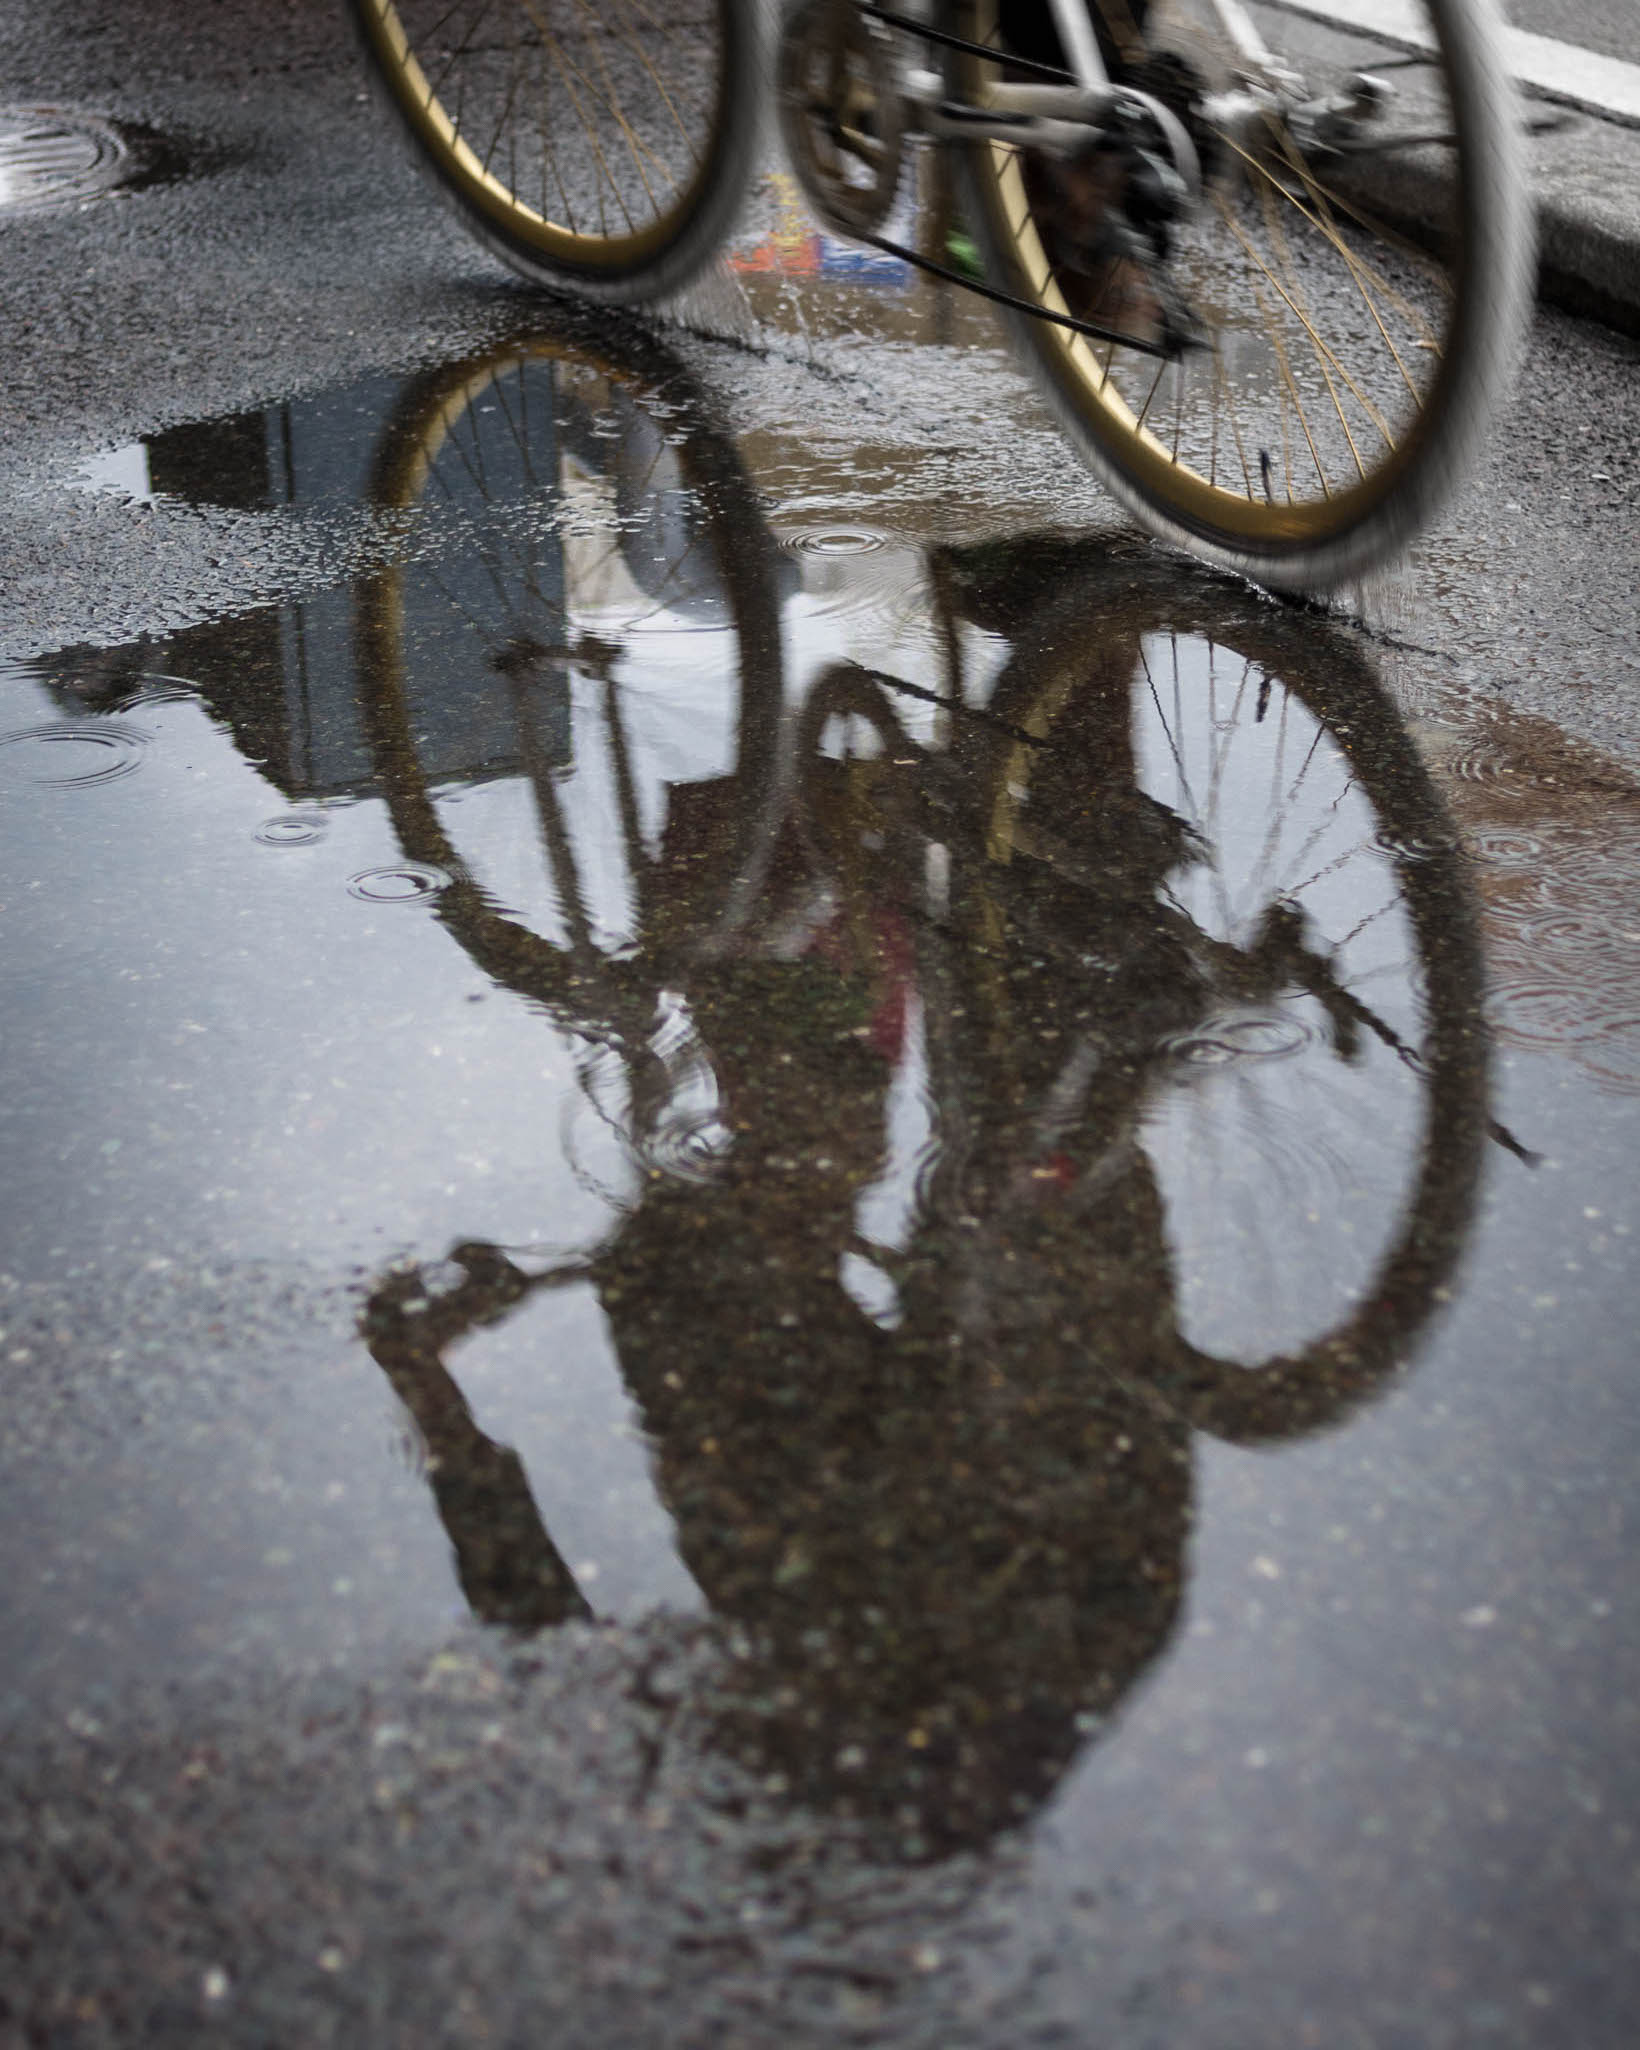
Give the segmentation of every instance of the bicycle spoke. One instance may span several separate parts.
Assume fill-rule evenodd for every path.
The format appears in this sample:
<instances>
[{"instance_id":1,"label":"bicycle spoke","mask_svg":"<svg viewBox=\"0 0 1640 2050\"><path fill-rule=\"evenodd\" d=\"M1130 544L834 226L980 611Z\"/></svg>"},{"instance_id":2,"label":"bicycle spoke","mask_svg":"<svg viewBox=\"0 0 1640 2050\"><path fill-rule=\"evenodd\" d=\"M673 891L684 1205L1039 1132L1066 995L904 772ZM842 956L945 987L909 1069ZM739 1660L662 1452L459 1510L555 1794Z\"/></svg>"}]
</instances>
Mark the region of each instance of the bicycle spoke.
<instances>
[{"instance_id":1,"label":"bicycle spoke","mask_svg":"<svg viewBox=\"0 0 1640 2050\"><path fill-rule=\"evenodd\" d=\"M456 0L356 0L378 62L412 104L411 125L444 180L512 237L541 250L543 265L607 261L602 252L636 244L638 264L685 225L718 171L728 111L724 90L729 44L742 0L715 0L664 18L638 0L533 0Z\"/></svg>"},{"instance_id":2,"label":"bicycle spoke","mask_svg":"<svg viewBox=\"0 0 1640 2050\"><path fill-rule=\"evenodd\" d=\"M636 36L629 29L626 33L626 39L638 60L648 74L662 103L665 107L695 163L699 163L699 148L696 140L679 114L665 85ZM611 0L611 4L619 6L623 0ZM626 4L630 6L633 0L626 0Z\"/></svg>"},{"instance_id":3,"label":"bicycle spoke","mask_svg":"<svg viewBox=\"0 0 1640 2050\"><path fill-rule=\"evenodd\" d=\"M1277 221L1268 185L1260 184L1260 197L1266 216L1267 229L1287 281L1282 295L1299 320L1311 342L1320 371L1359 475L1364 479L1367 473L1348 423L1329 365L1329 360L1337 361L1323 343L1305 306L1290 249ZM1361 395L1340 365L1340 371L1359 400ZM1393 448L1393 440L1384 429L1386 442Z\"/></svg>"}]
</instances>

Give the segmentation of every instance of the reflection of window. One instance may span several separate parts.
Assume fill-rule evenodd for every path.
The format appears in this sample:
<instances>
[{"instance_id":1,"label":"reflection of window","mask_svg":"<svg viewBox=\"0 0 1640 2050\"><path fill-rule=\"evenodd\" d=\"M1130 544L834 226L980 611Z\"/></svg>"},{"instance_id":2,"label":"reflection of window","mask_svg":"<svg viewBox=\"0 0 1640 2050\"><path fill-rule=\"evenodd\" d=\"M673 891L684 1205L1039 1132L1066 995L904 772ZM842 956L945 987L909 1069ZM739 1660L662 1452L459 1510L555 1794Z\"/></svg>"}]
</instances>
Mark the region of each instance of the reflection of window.
<instances>
[{"instance_id":1,"label":"reflection of window","mask_svg":"<svg viewBox=\"0 0 1640 2050\"><path fill-rule=\"evenodd\" d=\"M275 496L269 444L279 447L283 407L218 420L184 424L151 437L146 446L147 471L153 492L198 504L263 510L288 495Z\"/></svg>"}]
</instances>

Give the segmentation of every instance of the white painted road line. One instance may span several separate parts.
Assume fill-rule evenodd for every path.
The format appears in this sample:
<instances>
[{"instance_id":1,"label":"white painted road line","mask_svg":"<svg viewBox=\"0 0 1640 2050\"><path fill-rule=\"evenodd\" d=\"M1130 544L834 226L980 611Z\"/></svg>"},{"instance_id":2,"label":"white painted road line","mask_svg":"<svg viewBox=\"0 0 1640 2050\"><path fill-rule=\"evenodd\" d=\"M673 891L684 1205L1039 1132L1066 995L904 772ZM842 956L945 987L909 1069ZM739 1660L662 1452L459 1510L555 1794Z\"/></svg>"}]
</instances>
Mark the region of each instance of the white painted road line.
<instances>
[{"instance_id":1,"label":"white painted road line","mask_svg":"<svg viewBox=\"0 0 1640 2050\"><path fill-rule=\"evenodd\" d=\"M1587 111L1640 126L1640 66L1529 32L1511 29L1504 36L1513 74L1529 89Z\"/></svg>"},{"instance_id":2,"label":"white painted road line","mask_svg":"<svg viewBox=\"0 0 1640 2050\"><path fill-rule=\"evenodd\" d=\"M1527 91L1627 125L1640 126L1640 66L1527 31L1505 28L1504 39L1510 71ZM1432 46L1427 13L1411 0L1269 0L1269 4L1336 26L1357 30L1401 49L1426 50Z\"/></svg>"}]
</instances>

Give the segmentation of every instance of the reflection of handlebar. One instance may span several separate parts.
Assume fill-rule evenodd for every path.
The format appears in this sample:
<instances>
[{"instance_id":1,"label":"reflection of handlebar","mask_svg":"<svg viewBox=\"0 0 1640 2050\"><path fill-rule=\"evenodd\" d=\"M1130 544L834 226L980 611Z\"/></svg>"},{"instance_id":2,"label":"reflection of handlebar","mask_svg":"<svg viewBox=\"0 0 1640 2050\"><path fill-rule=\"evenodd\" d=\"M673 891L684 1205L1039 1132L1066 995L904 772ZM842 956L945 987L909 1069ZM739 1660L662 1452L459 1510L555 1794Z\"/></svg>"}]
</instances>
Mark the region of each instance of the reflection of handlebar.
<instances>
[{"instance_id":1,"label":"reflection of handlebar","mask_svg":"<svg viewBox=\"0 0 1640 2050\"><path fill-rule=\"evenodd\" d=\"M1199 1428L1235 1438L1286 1436L1336 1420L1391 1372L1432 1307L1464 1236L1486 1120L1479 946L1452 828L1389 700L1349 641L1303 621L1302 632L1258 602L1196 592L1123 561L1085 566L1034 625L1020 624L1016 653L979 718L957 710L949 752L931 756L911 738L891 701L895 680L847 663L827 669L809 695L798 733L806 840L837 882L917 897L925 847L937 841L951 856L983 846L992 865L1027 862L1030 884L968 900L968 950L979 960L998 951L1000 921L1012 919L1036 946L1056 944L1048 905L1055 890L1132 906L1129 961L1102 959L1099 974L1139 977L1135 1016L1151 1015L1169 988L1171 1029L1119 1040L1126 1085L1106 1101L1107 1134L1081 1170L1094 1183L1110 1174L1181 1034L1220 1008L1307 1002L1318 1016L1313 1039L1333 1061L1359 1067L1369 1044L1385 1050L1424 1099L1404 1213L1349 1315L1295 1349L1250 1361L1222 1359L1178 1330L1139 1373L1152 1397ZM1178 635L1206 629L1259 677L1247 725L1264 726L1277 688L1283 721L1301 708L1315 737L1337 746L1342 786L1370 803L1382 881L1405 915L1428 1027L1421 1046L1351 986L1346 952L1321 933L1301 898L1273 891L1233 936L1206 930L1178 900L1166 878L1217 856L1199 822L1140 789L1128 676L1142 674L1154 707L1146 638ZM1072 832L1028 809L1027 795L1072 730L1096 773ZM827 760L822 739L850 723L869 737L864 757ZM988 971L947 986L947 1002L982 1003ZM1075 931L1059 950L1060 972L1075 982ZM1079 1083L1066 1070L1053 1087L1088 1092L1096 1057Z\"/></svg>"}]
</instances>

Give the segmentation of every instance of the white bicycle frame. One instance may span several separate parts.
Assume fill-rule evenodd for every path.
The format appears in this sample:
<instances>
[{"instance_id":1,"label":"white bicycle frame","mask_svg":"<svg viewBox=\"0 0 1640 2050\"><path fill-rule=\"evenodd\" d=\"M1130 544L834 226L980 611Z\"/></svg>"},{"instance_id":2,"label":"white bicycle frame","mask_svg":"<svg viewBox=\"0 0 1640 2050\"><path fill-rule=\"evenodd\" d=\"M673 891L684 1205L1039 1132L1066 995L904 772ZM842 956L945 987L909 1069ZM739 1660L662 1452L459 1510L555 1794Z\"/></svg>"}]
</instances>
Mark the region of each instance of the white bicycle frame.
<instances>
[{"instance_id":1,"label":"white bicycle frame","mask_svg":"<svg viewBox=\"0 0 1640 2050\"><path fill-rule=\"evenodd\" d=\"M1162 129L1189 189L1199 191L1200 177L1196 151L1178 118L1150 94L1112 84L1103 60L1086 0L1048 0L1073 84L996 83L989 88L983 107L953 109L941 74L908 64L899 68L898 82L903 99L917 107L929 134L948 138L993 135L1022 142L1021 126L1028 123L1030 145L1060 155L1074 155L1087 147L1089 129L1117 114L1143 114ZM1277 103L1292 107L1303 99L1303 82L1269 51L1241 0L1209 0L1224 35L1239 55L1240 90L1211 96L1202 107L1211 127L1237 137L1245 136ZM924 0L906 11L924 19L933 8Z\"/></svg>"}]
</instances>

